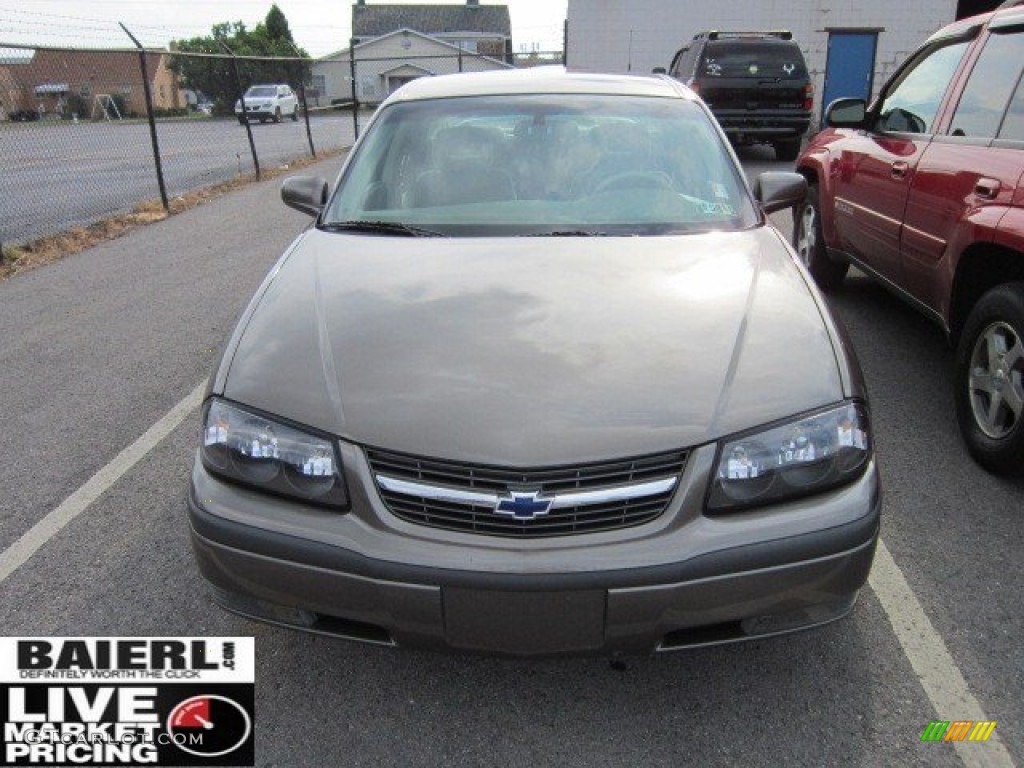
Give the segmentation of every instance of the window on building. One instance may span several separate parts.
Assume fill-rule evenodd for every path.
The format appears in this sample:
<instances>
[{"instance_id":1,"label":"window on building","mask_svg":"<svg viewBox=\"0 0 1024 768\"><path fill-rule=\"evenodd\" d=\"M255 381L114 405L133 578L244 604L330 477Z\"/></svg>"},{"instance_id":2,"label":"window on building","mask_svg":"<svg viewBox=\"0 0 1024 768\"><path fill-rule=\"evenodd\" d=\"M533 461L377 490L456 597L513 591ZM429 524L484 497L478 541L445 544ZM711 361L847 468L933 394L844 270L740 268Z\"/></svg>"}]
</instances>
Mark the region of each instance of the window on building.
<instances>
[{"instance_id":1,"label":"window on building","mask_svg":"<svg viewBox=\"0 0 1024 768\"><path fill-rule=\"evenodd\" d=\"M307 92L307 96L315 100L326 93L326 75L312 75L310 87Z\"/></svg>"}]
</instances>

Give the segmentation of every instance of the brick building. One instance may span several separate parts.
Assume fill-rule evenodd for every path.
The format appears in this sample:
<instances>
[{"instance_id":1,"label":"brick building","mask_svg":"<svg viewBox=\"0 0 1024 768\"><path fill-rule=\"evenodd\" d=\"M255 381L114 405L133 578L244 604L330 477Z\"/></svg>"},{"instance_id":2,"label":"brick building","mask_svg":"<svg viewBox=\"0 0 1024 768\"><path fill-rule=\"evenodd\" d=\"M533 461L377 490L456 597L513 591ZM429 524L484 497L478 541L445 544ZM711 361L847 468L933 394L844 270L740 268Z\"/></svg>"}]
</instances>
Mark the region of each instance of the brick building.
<instances>
[{"instance_id":1,"label":"brick building","mask_svg":"<svg viewBox=\"0 0 1024 768\"><path fill-rule=\"evenodd\" d=\"M97 97L116 97L128 114L145 114L146 110L142 73L138 51L103 51L35 49L17 61L10 60L0 68L0 92L5 111L10 114L22 111L35 112L44 117L48 115L69 116L70 111L83 112L82 117L88 117L93 111ZM167 65L167 55L162 53L146 53L146 61L154 107L158 109L180 108L186 104L177 78Z\"/></svg>"}]
</instances>

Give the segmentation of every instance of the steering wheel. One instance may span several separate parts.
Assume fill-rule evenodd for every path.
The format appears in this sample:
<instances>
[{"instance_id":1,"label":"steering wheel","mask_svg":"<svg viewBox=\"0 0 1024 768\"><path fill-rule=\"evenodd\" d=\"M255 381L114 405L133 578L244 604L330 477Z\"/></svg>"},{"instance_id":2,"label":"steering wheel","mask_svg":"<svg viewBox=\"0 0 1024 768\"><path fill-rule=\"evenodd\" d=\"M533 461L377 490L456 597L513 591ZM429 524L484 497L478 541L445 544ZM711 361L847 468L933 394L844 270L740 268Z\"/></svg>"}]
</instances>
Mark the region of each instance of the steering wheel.
<instances>
[{"instance_id":1,"label":"steering wheel","mask_svg":"<svg viewBox=\"0 0 1024 768\"><path fill-rule=\"evenodd\" d=\"M673 190L673 183L669 176L662 171L628 171L612 175L602 180L596 186L594 191L598 193L618 188L639 188Z\"/></svg>"}]
</instances>

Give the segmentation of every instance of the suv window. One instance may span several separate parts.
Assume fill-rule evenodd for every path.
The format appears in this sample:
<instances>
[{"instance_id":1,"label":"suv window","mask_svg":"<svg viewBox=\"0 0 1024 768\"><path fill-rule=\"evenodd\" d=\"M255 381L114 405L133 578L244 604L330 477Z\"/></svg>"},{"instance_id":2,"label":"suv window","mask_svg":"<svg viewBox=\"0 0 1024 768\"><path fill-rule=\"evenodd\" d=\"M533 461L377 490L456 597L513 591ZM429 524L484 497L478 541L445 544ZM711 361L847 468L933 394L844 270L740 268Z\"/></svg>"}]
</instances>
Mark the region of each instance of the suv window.
<instances>
[{"instance_id":1,"label":"suv window","mask_svg":"<svg viewBox=\"0 0 1024 768\"><path fill-rule=\"evenodd\" d=\"M745 41L710 41L705 48L698 74L713 77L737 77L807 78L807 71L801 51L795 43L783 43L767 40L761 41L747 40Z\"/></svg>"},{"instance_id":2,"label":"suv window","mask_svg":"<svg viewBox=\"0 0 1024 768\"><path fill-rule=\"evenodd\" d=\"M1024 77L1018 84L1018 86L999 133L999 139L1019 141L1024 141Z\"/></svg>"},{"instance_id":3,"label":"suv window","mask_svg":"<svg viewBox=\"0 0 1024 768\"><path fill-rule=\"evenodd\" d=\"M925 50L910 67L904 70L886 94L882 103L876 129L883 132L927 133L932 131L932 125L946 90L971 41L961 40Z\"/></svg>"},{"instance_id":4,"label":"suv window","mask_svg":"<svg viewBox=\"0 0 1024 768\"><path fill-rule=\"evenodd\" d=\"M991 138L996 136L1011 96L1020 79L1024 60L1024 33L1012 34L995 34L991 36L973 69L958 104L950 129L951 135Z\"/></svg>"},{"instance_id":5,"label":"suv window","mask_svg":"<svg viewBox=\"0 0 1024 768\"><path fill-rule=\"evenodd\" d=\"M688 79L693 73L693 67L697 52L699 49L697 45L693 45L683 49L677 54L670 71L671 76L683 80Z\"/></svg>"}]
</instances>

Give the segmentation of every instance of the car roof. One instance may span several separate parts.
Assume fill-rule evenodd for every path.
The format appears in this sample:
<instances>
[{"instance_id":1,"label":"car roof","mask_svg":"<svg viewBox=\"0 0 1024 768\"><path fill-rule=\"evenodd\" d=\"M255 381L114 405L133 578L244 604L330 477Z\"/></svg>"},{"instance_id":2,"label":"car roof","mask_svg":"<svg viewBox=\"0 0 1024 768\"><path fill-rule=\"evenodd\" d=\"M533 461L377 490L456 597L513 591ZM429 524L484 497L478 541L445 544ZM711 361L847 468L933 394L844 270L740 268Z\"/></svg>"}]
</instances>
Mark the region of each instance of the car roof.
<instances>
[{"instance_id":1,"label":"car roof","mask_svg":"<svg viewBox=\"0 0 1024 768\"><path fill-rule=\"evenodd\" d=\"M928 38L927 43L949 37L955 37L965 33L970 30L988 23L991 26L1000 26L1024 24L1024 5L1001 7L995 11L966 18L943 27Z\"/></svg>"},{"instance_id":2,"label":"car roof","mask_svg":"<svg viewBox=\"0 0 1024 768\"><path fill-rule=\"evenodd\" d=\"M571 72L560 66L550 66L525 69L496 70L478 73L465 73L418 78L409 83L387 99L388 103L418 100L472 96L529 94L595 94L651 96L669 98L696 98L675 81L663 76L638 76Z\"/></svg>"},{"instance_id":3,"label":"car roof","mask_svg":"<svg viewBox=\"0 0 1024 768\"><path fill-rule=\"evenodd\" d=\"M740 45L747 46L751 46L755 45L760 47L769 46L795 47L799 50L799 45L794 39L787 40L776 37L763 36L723 37L716 38L704 38L705 42L710 46Z\"/></svg>"}]
</instances>

